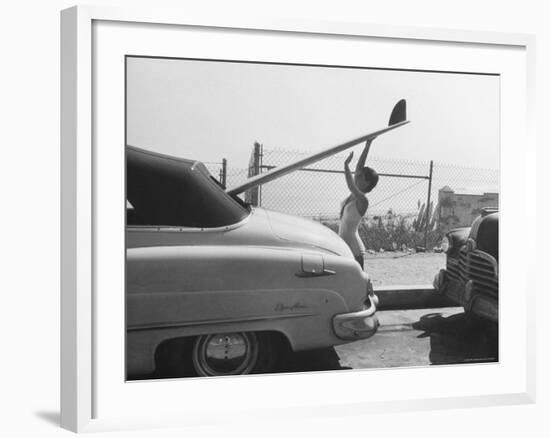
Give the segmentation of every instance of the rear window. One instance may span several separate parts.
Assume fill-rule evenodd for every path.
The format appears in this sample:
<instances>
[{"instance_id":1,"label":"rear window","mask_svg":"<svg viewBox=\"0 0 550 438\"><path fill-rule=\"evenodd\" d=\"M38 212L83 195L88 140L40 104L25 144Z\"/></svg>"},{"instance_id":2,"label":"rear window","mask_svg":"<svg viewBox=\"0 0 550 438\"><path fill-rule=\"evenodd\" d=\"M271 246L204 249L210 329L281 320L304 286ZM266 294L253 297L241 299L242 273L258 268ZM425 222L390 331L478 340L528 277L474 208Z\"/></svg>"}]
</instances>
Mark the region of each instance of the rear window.
<instances>
[{"instance_id":1,"label":"rear window","mask_svg":"<svg viewBox=\"0 0 550 438\"><path fill-rule=\"evenodd\" d=\"M250 210L226 193L210 175L202 163L162 155L127 146L126 164L127 192L127 225L176 226L204 228L227 226L240 222L248 216Z\"/></svg>"}]
</instances>

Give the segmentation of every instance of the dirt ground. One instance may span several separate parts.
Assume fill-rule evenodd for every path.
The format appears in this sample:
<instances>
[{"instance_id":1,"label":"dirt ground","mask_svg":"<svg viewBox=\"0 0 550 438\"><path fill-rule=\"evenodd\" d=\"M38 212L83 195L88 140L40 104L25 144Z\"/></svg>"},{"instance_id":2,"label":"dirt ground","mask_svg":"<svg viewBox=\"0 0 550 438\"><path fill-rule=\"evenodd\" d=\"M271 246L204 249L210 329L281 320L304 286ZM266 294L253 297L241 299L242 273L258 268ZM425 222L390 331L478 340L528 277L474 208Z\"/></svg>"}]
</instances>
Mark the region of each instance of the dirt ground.
<instances>
[{"instance_id":1,"label":"dirt ground","mask_svg":"<svg viewBox=\"0 0 550 438\"><path fill-rule=\"evenodd\" d=\"M498 349L498 327L482 320L474 325L466 319L462 307L387 311L376 312L381 325L377 333L371 338L328 348L293 353L286 359L284 372L319 371L376 368L404 367L498 362L499 358Z\"/></svg>"},{"instance_id":2,"label":"dirt ground","mask_svg":"<svg viewBox=\"0 0 550 438\"><path fill-rule=\"evenodd\" d=\"M367 254L365 260L365 270L369 275L374 286L381 285L422 285L431 284L435 275L441 268L445 267L445 254L441 253L414 253L410 254L401 252L385 252L387 253Z\"/></svg>"}]
</instances>

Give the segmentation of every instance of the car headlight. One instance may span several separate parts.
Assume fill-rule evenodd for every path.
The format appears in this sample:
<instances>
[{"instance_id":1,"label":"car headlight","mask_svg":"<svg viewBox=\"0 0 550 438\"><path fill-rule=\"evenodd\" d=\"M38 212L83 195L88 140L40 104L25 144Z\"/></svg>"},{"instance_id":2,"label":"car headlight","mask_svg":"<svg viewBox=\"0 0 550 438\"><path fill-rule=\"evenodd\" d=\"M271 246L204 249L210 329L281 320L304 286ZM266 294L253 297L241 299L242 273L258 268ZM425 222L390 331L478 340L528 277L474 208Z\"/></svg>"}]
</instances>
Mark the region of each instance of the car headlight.
<instances>
[{"instance_id":1,"label":"car headlight","mask_svg":"<svg viewBox=\"0 0 550 438\"><path fill-rule=\"evenodd\" d=\"M451 248L451 244L449 238L446 236L444 236L441 243L441 247L443 251L443 252L447 253Z\"/></svg>"}]
</instances>

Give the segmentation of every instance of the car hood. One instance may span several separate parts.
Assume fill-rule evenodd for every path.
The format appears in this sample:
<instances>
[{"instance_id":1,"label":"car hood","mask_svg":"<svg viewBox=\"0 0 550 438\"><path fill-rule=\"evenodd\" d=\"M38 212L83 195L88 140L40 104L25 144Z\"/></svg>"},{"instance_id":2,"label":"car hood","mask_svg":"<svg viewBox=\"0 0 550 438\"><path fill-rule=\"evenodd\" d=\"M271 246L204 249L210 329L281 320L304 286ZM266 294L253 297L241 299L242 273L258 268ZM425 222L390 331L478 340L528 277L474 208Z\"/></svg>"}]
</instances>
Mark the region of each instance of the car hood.
<instances>
[{"instance_id":1,"label":"car hood","mask_svg":"<svg viewBox=\"0 0 550 438\"><path fill-rule=\"evenodd\" d=\"M275 236L283 242L296 245L296 244L317 249L322 249L335 254L352 258L353 256L347 244L334 232L327 227L314 221L273 211L264 210L269 221L272 230Z\"/></svg>"}]
</instances>

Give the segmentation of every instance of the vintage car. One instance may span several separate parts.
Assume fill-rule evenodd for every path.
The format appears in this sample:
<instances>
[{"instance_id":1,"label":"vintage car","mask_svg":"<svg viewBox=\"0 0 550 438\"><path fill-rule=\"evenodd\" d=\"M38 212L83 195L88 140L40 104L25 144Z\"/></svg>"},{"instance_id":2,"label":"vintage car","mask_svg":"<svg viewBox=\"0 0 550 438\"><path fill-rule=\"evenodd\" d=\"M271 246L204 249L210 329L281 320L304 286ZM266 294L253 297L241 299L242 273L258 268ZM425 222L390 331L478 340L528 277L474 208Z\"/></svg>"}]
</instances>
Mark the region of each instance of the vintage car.
<instances>
[{"instance_id":1,"label":"vintage car","mask_svg":"<svg viewBox=\"0 0 550 438\"><path fill-rule=\"evenodd\" d=\"M479 318L498 323L498 290L499 286L498 273L498 240L499 214L497 208L485 208L473 222L471 227L454 229L447 233L442 246L446 248L446 269L442 269L436 276L434 280L434 288L459 305L464 307L466 315L471 321L475 321Z\"/></svg>"},{"instance_id":2,"label":"vintage car","mask_svg":"<svg viewBox=\"0 0 550 438\"><path fill-rule=\"evenodd\" d=\"M128 146L126 150L127 177L126 280L126 358L128 379L165 370L168 374L210 376L266 372L274 369L284 350L297 351L332 346L373 336L378 327L376 312L377 300L369 280L345 243L336 233L315 222L247 205L238 197L227 193L200 162L172 157Z\"/></svg>"}]
</instances>

